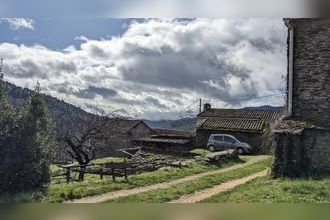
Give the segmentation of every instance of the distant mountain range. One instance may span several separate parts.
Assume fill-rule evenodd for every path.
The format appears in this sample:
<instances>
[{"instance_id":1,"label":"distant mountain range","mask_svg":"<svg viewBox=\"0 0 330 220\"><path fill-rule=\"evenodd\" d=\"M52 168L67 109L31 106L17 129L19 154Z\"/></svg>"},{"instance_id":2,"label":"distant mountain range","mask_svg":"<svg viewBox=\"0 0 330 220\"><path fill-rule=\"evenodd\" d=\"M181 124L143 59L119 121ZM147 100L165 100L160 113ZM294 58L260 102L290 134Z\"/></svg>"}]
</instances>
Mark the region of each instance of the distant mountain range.
<instances>
[{"instance_id":1,"label":"distant mountain range","mask_svg":"<svg viewBox=\"0 0 330 220\"><path fill-rule=\"evenodd\" d=\"M89 113L76 106L73 105L48 95L45 95L46 104L55 124L59 127L66 126L67 123L72 123L72 121L76 121L76 122L97 116L95 114ZM145 123L152 128L160 128L181 130L194 131L195 129L195 122L196 118L184 118L176 120L144 120ZM23 105L27 103L33 93L33 91L29 89L20 87L10 83L6 82L6 87L10 102L15 105ZM243 109L258 110L279 110L283 109L283 106L276 107L265 105L266 106L252 107L246 107Z\"/></svg>"},{"instance_id":2,"label":"distant mountain range","mask_svg":"<svg viewBox=\"0 0 330 220\"><path fill-rule=\"evenodd\" d=\"M148 120L144 120L146 124L153 128L159 128L172 129L181 130L194 131L195 129L195 124L196 118L182 118L184 119L172 120L160 120L156 121ZM245 107L242 109L253 110L260 110L269 111L278 110L282 110L285 108L282 106L275 106L263 105L265 106L251 107Z\"/></svg>"},{"instance_id":3,"label":"distant mountain range","mask_svg":"<svg viewBox=\"0 0 330 220\"><path fill-rule=\"evenodd\" d=\"M144 120L145 123L152 128L161 128L170 129L181 130L194 131L195 127L195 118L181 118L183 119L173 120L160 120L156 121L150 120Z\"/></svg>"}]
</instances>

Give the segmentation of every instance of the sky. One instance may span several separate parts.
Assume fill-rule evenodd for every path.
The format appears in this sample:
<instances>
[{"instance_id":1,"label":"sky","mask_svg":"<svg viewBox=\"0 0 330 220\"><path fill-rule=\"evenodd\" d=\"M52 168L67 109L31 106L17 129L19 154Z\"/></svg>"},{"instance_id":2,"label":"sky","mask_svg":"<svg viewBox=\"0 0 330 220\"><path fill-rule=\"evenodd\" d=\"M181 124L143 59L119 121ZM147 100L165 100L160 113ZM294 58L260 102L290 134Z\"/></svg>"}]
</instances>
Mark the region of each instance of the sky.
<instances>
[{"instance_id":1,"label":"sky","mask_svg":"<svg viewBox=\"0 0 330 220\"><path fill-rule=\"evenodd\" d=\"M95 113L108 113L118 110L131 117L156 120L163 119L175 119L185 117L193 117L198 112L198 100L202 99L203 103L209 102L216 108L239 108L247 106L271 105L278 106L284 104L286 65L286 29L281 18L259 19L243 18L211 19L207 18L169 19L67 18L0 18L0 57L4 57L4 67L5 79L20 86L31 88L39 81L43 92Z\"/></svg>"}]
</instances>

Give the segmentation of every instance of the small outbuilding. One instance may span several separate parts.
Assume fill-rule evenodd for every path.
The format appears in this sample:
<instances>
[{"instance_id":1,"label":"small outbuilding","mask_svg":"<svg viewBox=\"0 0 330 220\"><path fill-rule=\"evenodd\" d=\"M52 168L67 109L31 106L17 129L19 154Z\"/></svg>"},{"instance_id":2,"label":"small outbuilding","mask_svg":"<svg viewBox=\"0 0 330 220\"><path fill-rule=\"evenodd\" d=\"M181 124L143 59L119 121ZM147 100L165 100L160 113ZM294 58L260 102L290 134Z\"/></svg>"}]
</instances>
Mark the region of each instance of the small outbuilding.
<instances>
[{"instance_id":1,"label":"small outbuilding","mask_svg":"<svg viewBox=\"0 0 330 220\"><path fill-rule=\"evenodd\" d=\"M149 137L141 138L134 140L133 142L136 146L140 146L149 148L165 152L166 151L174 151L179 152L188 151L195 148L195 132L189 131L169 129L152 129L154 130L154 134Z\"/></svg>"},{"instance_id":2,"label":"small outbuilding","mask_svg":"<svg viewBox=\"0 0 330 220\"><path fill-rule=\"evenodd\" d=\"M119 149L125 149L133 147L132 141L136 139L148 137L156 133L142 120L134 120L118 118L114 118L109 121L105 127L107 136L104 142L104 149L100 149L100 153L104 156L113 156L117 154Z\"/></svg>"}]
</instances>

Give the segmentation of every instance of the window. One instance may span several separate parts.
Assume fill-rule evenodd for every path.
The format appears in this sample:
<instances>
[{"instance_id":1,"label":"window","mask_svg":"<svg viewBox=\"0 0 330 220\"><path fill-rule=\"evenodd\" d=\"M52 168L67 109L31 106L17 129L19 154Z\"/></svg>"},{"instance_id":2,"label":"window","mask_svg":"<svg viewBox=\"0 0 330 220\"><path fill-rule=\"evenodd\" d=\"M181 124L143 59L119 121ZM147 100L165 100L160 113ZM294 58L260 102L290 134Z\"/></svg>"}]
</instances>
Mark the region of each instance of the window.
<instances>
[{"instance_id":1,"label":"window","mask_svg":"<svg viewBox=\"0 0 330 220\"><path fill-rule=\"evenodd\" d=\"M214 139L216 141L221 141L222 143L223 139L223 136L214 136L213 140Z\"/></svg>"},{"instance_id":2,"label":"window","mask_svg":"<svg viewBox=\"0 0 330 220\"><path fill-rule=\"evenodd\" d=\"M224 136L224 142L231 143L236 143L236 139L235 141L233 138L226 136Z\"/></svg>"}]
</instances>

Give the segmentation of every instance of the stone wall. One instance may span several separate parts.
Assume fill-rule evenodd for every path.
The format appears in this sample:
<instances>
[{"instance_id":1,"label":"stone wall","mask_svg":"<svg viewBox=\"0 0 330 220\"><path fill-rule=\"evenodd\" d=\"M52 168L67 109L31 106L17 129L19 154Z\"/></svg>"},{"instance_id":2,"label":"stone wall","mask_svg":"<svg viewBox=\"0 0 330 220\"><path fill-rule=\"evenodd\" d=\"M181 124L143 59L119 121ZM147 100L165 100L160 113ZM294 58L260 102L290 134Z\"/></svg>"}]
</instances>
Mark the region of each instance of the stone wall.
<instances>
[{"instance_id":1,"label":"stone wall","mask_svg":"<svg viewBox=\"0 0 330 220\"><path fill-rule=\"evenodd\" d=\"M289 21L294 27L294 59L293 82L293 118L303 118L310 121L316 125L324 127L330 128L330 75L330 19L293 19Z\"/></svg>"},{"instance_id":2,"label":"stone wall","mask_svg":"<svg viewBox=\"0 0 330 220\"><path fill-rule=\"evenodd\" d=\"M97 157L101 157L116 156L121 155L123 154L117 152L119 151L117 150L122 149L134 147L133 140L137 139L151 136L154 132L153 130L143 123L139 123L133 128L129 130L131 131L121 134L119 134L109 135L106 140L104 146L99 148L97 152Z\"/></svg>"},{"instance_id":3,"label":"stone wall","mask_svg":"<svg viewBox=\"0 0 330 220\"><path fill-rule=\"evenodd\" d=\"M292 177L298 177L314 175L320 173L330 173L330 132L329 130L314 128L304 128L288 132L288 131L275 132L275 159L272 168L272 176L277 177L281 177L285 176Z\"/></svg>"}]
</instances>

